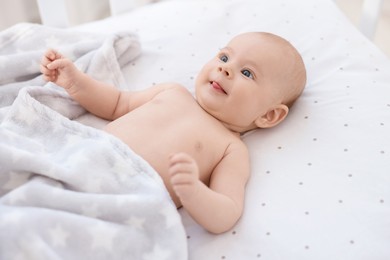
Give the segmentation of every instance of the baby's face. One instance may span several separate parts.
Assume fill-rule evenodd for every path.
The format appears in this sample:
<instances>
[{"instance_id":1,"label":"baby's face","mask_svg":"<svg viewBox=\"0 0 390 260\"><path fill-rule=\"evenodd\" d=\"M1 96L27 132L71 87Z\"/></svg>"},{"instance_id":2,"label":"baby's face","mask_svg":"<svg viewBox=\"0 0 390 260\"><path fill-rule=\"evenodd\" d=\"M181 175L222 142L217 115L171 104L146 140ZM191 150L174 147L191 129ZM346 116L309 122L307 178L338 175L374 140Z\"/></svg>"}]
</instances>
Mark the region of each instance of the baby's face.
<instances>
[{"instance_id":1,"label":"baby's face","mask_svg":"<svg viewBox=\"0 0 390 260\"><path fill-rule=\"evenodd\" d=\"M255 128L254 122L259 116L263 115L276 104L282 103L283 95L278 80L279 64L282 60L275 46L269 41L264 40L258 33L245 33L234 38L220 52L203 67L198 76L196 82L196 95L198 102L204 110L232 128L239 132L243 132Z\"/></svg>"}]
</instances>

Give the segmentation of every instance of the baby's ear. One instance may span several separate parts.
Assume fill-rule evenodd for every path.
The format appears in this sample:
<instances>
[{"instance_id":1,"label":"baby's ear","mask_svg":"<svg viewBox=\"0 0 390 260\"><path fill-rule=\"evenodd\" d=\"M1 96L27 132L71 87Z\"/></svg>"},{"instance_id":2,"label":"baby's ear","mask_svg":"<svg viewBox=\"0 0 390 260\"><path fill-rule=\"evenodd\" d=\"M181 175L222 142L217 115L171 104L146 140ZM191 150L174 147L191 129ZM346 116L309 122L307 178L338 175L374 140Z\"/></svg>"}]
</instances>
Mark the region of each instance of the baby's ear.
<instances>
[{"instance_id":1,"label":"baby's ear","mask_svg":"<svg viewBox=\"0 0 390 260\"><path fill-rule=\"evenodd\" d=\"M258 117L255 122L256 126L260 128L270 128L277 125L278 124L284 120L287 115L289 111L289 109L286 105L282 104L281 104L277 106L268 111L267 113L263 115Z\"/></svg>"}]
</instances>

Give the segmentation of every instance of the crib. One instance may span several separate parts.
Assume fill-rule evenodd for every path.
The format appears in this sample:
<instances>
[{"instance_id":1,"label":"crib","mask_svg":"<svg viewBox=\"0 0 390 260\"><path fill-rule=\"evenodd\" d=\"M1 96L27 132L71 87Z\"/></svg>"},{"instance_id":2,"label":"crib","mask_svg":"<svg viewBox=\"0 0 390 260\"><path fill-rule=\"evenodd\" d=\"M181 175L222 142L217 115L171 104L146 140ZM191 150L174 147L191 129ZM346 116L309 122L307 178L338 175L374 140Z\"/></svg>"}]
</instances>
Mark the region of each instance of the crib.
<instances>
[{"instance_id":1,"label":"crib","mask_svg":"<svg viewBox=\"0 0 390 260\"><path fill-rule=\"evenodd\" d=\"M176 81L186 86L193 93L194 80L201 65L205 62L234 35L248 31L267 31L280 35L290 41L302 54L308 73L308 82L303 94L294 106L285 122L275 128L256 130L244 135L243 139L250 151L252 173L248 184L244 214L235 227L224 234L216 235L207 232L194 221L184 209L178 210L186 233L188 259L227 259L261 259L270 260L299 259L382 260L390 258L390 60L371 42L383 0L365 0L360 26L356 29L340 11L333 1L325 0L270 1L262 0L190 0L132 1L110 0L111 17L69 28L64 0L37 0L44 25L74 32L90 32L105 35L127 31L138 35L142 50L140 56L122 69L126 84L124 88L138 90L151 86L159 82ZM101 122L89 117L81 121L98 128ZM57 45L49 47L61 48L61 43ZM51 11L55 6L56 14Z\"/></svg>"}]
</instances>

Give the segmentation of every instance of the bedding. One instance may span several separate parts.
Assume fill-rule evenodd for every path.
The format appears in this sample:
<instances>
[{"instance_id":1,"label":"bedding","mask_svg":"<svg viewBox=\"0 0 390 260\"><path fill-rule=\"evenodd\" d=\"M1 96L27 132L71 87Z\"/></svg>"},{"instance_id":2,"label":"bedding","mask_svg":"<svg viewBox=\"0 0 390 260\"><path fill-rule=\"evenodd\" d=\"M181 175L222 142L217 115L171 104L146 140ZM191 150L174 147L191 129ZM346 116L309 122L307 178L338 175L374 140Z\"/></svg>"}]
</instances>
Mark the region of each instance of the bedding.
<instances>
[{"instance_id":1,"label":"bedding","mask_svg":"<svg viewBox=\"0 0 390 260\"><path fill-rule=\"evenodd\" d=\"M51 83L44 84L39 74L39 62L47 46L37 43L49 40L59 41L64 51L71 55L78 67L95 77L99 77L119 87L125 83L120 68L140 54L139 42L133 34L97 35L58 30L36 25L22 24L11 28L0 35L3 71L0 89L0 106L1 110L0 133L0 259L157 259L187 259L186 235L179 214L160 177L151 166L117 138L98 129L87 126L77 121L88 121L84 110L68 97L65 91Z\"/></svg>"},{"instance_id":2,"label":"bedding","mask_svg":"<svg viewBox=\"0 0 390 260\"><path fill-rule=\"evenodd\" d=\"M390 258L390 61L344 17L331 0L299 0L295 1L277 0L167 0L162 2L143 6L127 13L68 29L71 32L110 34L125 31L137 33L142 47L142 55L121 68L124 78L123 84L116 84L120 88L136 90L148 87L158 82L171 81L179 82L193 91L194 80L202 65L217 53L233 35L247 31L268 31L279 35L290 41L302 54L308 73L308 80L306 89L291 111L285 122L273 129L257 130L242 137L250 150L252 173L247 188L245 211L241 219L232 230L221 235L213 235L203 230L183 209L179 211L185 230L188 247L188 259L263 259L272 260L295 259L386 260ZM105 123L88 114L84 114L76 119L82 123L98 128ZM7 102L11 104L16 94L12 94ZM57 42L54 47L61 47L63 43Z\"/></svg>"}]
</instances>

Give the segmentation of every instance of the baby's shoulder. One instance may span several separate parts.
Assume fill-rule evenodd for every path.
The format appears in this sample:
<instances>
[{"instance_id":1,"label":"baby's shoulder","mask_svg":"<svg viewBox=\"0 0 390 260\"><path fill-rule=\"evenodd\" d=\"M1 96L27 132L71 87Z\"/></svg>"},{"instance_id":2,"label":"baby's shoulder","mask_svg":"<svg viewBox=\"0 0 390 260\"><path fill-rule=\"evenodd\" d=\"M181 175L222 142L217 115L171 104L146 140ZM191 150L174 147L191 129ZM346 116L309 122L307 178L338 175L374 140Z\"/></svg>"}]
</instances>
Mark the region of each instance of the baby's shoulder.
<instances>
[{"instance_id":1,"label":"baby's shoulder","mask_svg":"<svg viewBox=\"0 0 390 260\"><path fill-rule=\"evenodd\" d=\"M248 155L248 148L245 142L239 137L235 136L231 136L230 142L228 147L226 150L228 153L233 152L237 152L246 155Z\"/></svg>"},{"instance_id":2,"label":"baby's shoulder","mask_svg":"<svg viewBox=\"0 0 390 260\"><path fill-rule=\"evenodd\" d=\"M167 83L162 83L157 86L158 87L163 89L166 91L168 91L183 94L191 94L189 90L183 85L179 83L175 82L165 82Z\"/></svg>"},{"instance_id":3,"label":"baby's shoulder","mask_svg":"<svg viewBox=\"0 0 390 260\"><path fill-rule=\"evenodd\" d=\"M229 135L225 138L228 143L225 150L223 158L224 158L228 159L225 161L235 161L235 162L239 161L243 163L248 162L249 158L249 152L248 148L246 144L241 138L236 136L237 135Z\"/></svg>"}]
</instances>

